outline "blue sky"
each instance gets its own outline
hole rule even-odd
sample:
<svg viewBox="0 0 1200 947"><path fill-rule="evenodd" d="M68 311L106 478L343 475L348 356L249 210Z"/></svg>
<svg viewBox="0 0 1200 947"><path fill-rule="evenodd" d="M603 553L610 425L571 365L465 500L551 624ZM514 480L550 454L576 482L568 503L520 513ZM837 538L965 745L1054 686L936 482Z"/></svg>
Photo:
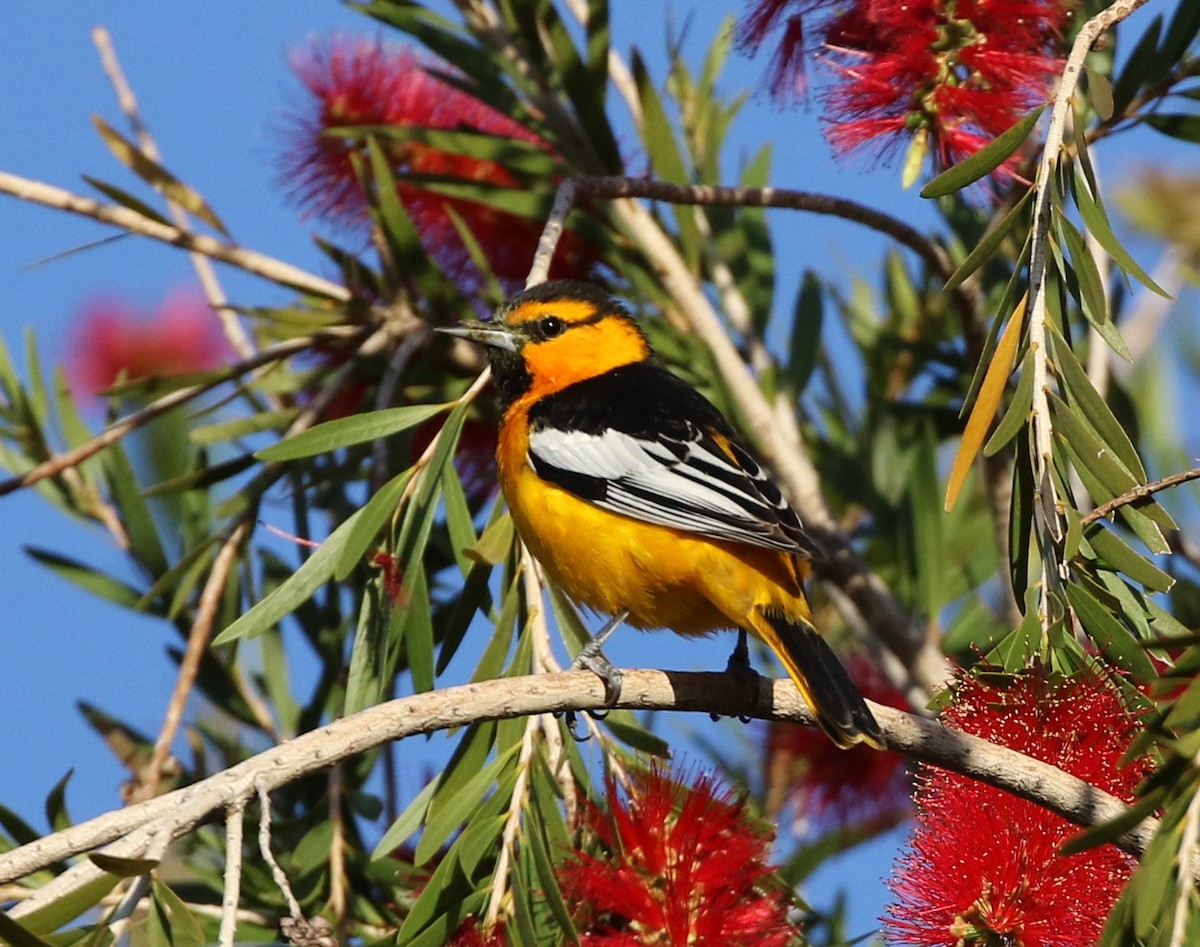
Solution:
<svg viewBox="0 0 1200 947"><path fill-rule="evenodd" d="M300 96L285 62L288 49L332 30L376 33L373 23L336 3L301 0L285 3L48 0L10 7L0 39L0 169L86 193L83 172L134 190L136 185L102 145L90 122L96 113L120 129L124 124L90 38L91 26L102 22L108 30L169 168L208 198L241 244L332 276L311 242L310 227L284 199L275 179L281 117ZM120 560L97 529L65 521L30 492L0 499L0 561L5 603L0 628L5 683L0 688L0 801L39 823L41 803L51 786L74 766L68 801L77 820L116 806L123 770L80 717L74 703L83 699L156 733L175 673L162 648L176 639L158 623L106 605L54 577L23 555L22 546L36 544L120 570ZM36 331L44 362L60 359L65 328L83 301L99 293L117 293L150 311L172 290L194 281L186 255L131 237L42 265L38 262L113 233L95 223L0 196L0 336L19 354L27 327ZM833 164L816 124L816 108L782 111L757 93L737 125L730 166L768 140L775 143L774 183L862 199L869 199L919 226L934 219L931 210L915 193L899 191L896 169ZM871 274L884 244L860 227L809 216L774 216L782 299L789 301L803 269L812 265L827 275ZM657 5L614 3L614 36L623 52L634 37L660 76L666 34ZM618 662L713 667L724 661L725 644L682 657L650 640L613 653ZM225 291L238 304L261 305L285 301L287 295L260 280L222 269ZM718 4L705 4L690 24L687 47L695 64L720 18ZM1110 181L1137 167L1140 147L1121 143L1100 158ZM767 64L734 56L724 84L729 89L758 83ZM886 896L873 884L860 907L859 917L871 917ZM869 859L877 875L886 872L890 859L878 848Z"/></svg>

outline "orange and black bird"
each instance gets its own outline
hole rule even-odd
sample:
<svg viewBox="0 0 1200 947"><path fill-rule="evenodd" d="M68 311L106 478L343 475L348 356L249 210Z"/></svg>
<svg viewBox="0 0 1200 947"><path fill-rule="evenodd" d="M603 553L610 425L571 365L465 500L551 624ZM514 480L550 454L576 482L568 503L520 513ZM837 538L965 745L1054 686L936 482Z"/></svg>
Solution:
<svg viewBox="0 0 1200 947"><path fill-rule="evenodd" d="M861 742L883 746L879 726L833 651L814 628L803 585L818 549L774 483L749 454L717 408L657 360L642 330L622 306L597 286L563 279L537 285L501 305L492 322L458 325L441 330L485 345L503 410L497 455L500 484L519 534L551 578L572 600L614 618L587 655L603 664L583 663L603 674L609 668L597 645L620 620L643 629L666 628L687 636L738 628L739 646L731 660L748 667L744 632L762 639L779 658L825 732L842 748ZM619 678L605 680L619 691Z"/></svg>

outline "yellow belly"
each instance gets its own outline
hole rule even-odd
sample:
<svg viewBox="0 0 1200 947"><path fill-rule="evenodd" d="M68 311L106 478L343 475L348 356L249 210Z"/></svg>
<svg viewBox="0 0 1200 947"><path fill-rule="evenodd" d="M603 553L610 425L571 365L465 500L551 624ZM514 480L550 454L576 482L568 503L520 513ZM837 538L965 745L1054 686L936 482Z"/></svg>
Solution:
<svg viewBox="0 0 1200 947"><path fill-rule="evenodd" d="M668 628L684 634L700 634L723 628L749 627L755 609L767 609L807 622L809 615L801 584L804 564L776 550L708 539L675 529L645 523L606 512L557 487L544 483L525 465L507 480L506 496L519 534L556 585L575 601L606 615L629 610L628 624L641 628Z"/></svg>

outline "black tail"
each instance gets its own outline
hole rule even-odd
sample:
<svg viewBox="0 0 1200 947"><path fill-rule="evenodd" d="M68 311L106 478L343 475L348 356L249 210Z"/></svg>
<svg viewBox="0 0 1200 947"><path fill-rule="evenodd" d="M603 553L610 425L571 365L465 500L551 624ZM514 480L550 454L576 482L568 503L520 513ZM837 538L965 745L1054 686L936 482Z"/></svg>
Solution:
<svg viewBox="0 0 1200 947"><path fill-rule="evenodd" d="M847 748L864 741L877 749L885 749L882 731L836 654L812 626L783 618L763 615L775 639L761 634L784 665L821 727L839 747Z"/></svg>

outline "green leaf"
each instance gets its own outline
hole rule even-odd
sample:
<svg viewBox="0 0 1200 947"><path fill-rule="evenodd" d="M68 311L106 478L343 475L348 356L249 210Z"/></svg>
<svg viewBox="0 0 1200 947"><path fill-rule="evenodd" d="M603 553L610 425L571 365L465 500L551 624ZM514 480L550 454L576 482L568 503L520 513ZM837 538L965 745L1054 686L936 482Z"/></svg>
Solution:
<svg viewBox="0 0 1200 947"><path fill-rule="evenodd" d="M944 289L948 292L961 284L992 257L1015 226L1021 221L1026 207L1035 192L1035 188L1030 186L1021 197L997 224L986 233L946 282Z"/></svg>
<svg viewBox="0 0 1200 947"><path fill-rule="evenodd" d="M1089 636L1109 661L1119 667L1136 675L1140 680L1152 680L1155 676L1153 665L1127 627L1123 624L1088 590L1080 583L1076 582L1065 585L1067 598Z"/></svg>
<svg viewBox="0 0 1200 947"><path fill-rule="evenodd" d="M115 875L106 873L75 889L22 917L21 926L27 931L37 934L49 934L58 930L69 922L93 908L119 884L121 879ZM0 937L14 944L10 931L0 927ZM0 916L9 920L6 915L0 912Z"/></svg>
<svg viewBox="0 0 1200 947"><path fill-rule="evenodd" d="M241 638L255 637L274 625L308 599L325 583L333 577L338 563L362 513L361 508L346 519L284 582L221 632L213 641L213 646L227 644Z"/></svg>
<svg viewBox="0 0 1200 947"><path fill-rule="evenodd" d="M571 943L579 944L579 938L558 882L558 876L551 856L549 843L544 833L540 811L557 806L557 799L543 794L543 804L531 806L526 820L524 837L529 846L538 879L541 897L558 927L559 933L565 935ZM535 769L541 761L539 757L530 762Z"/></svg>
<svg viewBox="0 0 1200 947"><path fill-rule="evenodd" d="M426 785L391 825L377 844L371 855L372 861L389 856L391 852L400 847L422 824L431 801L439 785L439 780L435 778Z"/></svg>
<svg viewBox="0 0 1200 947"><path fill-rule="evenodd" d="M447 801L427 822L413 856L413 863L418 866L425 864L452 834L465 823L506 768L510 766L519 749L519 744L500 753L493 761L457 786Z"/></svg>
<svg viewBox="0 0 1200 947"><path fill-rule="evenodd" d="M0 939L13 947L55 947L51 943L39 937L17 921L12 919L6 913L0 912Z"/></svg>
<svg viewBox="0 0 1200 947"><path fill-rule="evenodd" d="M1085 71L1087 79L1087 90L1096 113L1101 120L1107 122L1113 117L1114 112L1113 91L1107 76L1099 70L1090 67L1085 63Z"/></svg>
<svg viewBox="0 0 1200 947"><path fill-rule="evenodd" d="M148 874L161 863L156 859L136 858L124 858L106 854L102 852L92 852L87 856L91 861L104 871L120 878L130 878Z"/></svg>
<svg viewBox="0 0 1200 947"><path fill-rule="evenodd" d="M1141 584L1149 591L1166 592L1174 585L1175 579L1158 568L1147 559L1136 552L1114 533L1102 525L1094 524L1086 531L1086 539L1098 555L1101 567L1108 567Z"/></svg>
<svg viewBox="0 0 1200 947"><path fill-rule="evenodd" d="M1064 239L1071 256L1075 276L1078 283L1083 311L1089 322L1099 330L1110 322L1107 309L1107 301L1104 284L1095 260L1086 244L1083 236L1063 214L1055 211L1054 219ZM1122 342L1121 348L1128 353ZM1126 361L1131 360L1126 353Z"/></svg>
<svg viewBox="0 0 1200 947"><path fill-rule="evenodd" d="M403 628L403 640L415 693L431 692L435 686L434 634L431 617L431 604L425 568L419 557L414 557L405 575L406 617Z"/></svg>
<svg viewBox="0 0 1200 947"><path fill-rule="evenodd" d="M925 198L936 198L951 194L989 174L1007 160L1026 140L1046 107L1044 104L1028 114L979 151L943 172L924 186L919 195Z"/></svg>
<svg viewBox="0 0 1200 947"><path fill-rule="evenodd" d="M137 609L143 597L139 590L90 566L55 552L34 547L25 547L26 553L61 577L91 593L128 608Z"/></svg>
<svg viewBox="0 0 1200 947"><path fill-rule="evenodd" d="M1106 213L1101 203L1092 196L1085 183L1077 179L1074 194L1081 217L1090 235L1100 244L1119 267L1152 291L1169 300L1171 296L1148 275L1125 249L1114 234Z"/></svg>
<svg viewBox="0 0 1200 947"><path fill-rule="evenodd" d="M237 439L264 431L276 431L285 429L299 414L299 408L291 408L257 412L248 416L191 428L188 432L189 439L195 444L206 444Z"/></svg>
<svg viewBox="0 0 1200 947"><path fill-rule="evenodd" d="M410 468L394 477L376 492L360 511L355 526L347 538L340 558L335 567L334 576L335 581L344 581L358 565L376 538L384 523L394 512L399 501L415 472L415 468Z"/></svg>
<svg viewBox="0 0 1200 947"><path fill-rule="evenodd" d="M1143 118L1144 123L1162 133L1171 137L1194 143L1200 142L1200 115L1180 113L1152 113Z"/></svg>
<svg viewBox="0 0 1200 947"><path fill-rule="evenodd" d="M1139 456L1125 429L1117 420L1103 398L1097 393L1069 345L1057 330L1051 327L1050 331L1058 369L1073 404L1077 405L1100 437L1113 451L1139 482L1145 482L1147 474Z"/></svg>
<svg viewBox="0 0 1200 947"><path fill-rule="evenodd" d="M148 219L165 226L174 227L172 223L164 216L128 192L122 189L87 175L82 175L83 180L119 205L131 210Z"/></svg>
<svg viewBox="0 0 1200 947"><path fill-rule="evenodd" d="M153 577L157 577L167 571L169 567L159 533L148 504L140 491L137 477L121 443L117 442L110 445L103 454L107 483L115 505L122 518L129 538L132 551Z"/></svg>
<svg viewBox="0 0 1200 947"><path fill-rule="evenodd" d="M820 355L820 340L824 316L822 287L818 276L812 270L805 270L794 307L789 359L785 371L785 377L792 392L797 395L803 392L818 362Z"/></svg>
<svg viewBox="0 0 1200 947"><path fill-rule="evenodd" d="M1117 113L1123 115L1134 98L1158 63L1158 44L1162 26L1162 17L1157 15L1139 39L1115 84L1113 93L1114 107Z"/></svg>
<svg viewBox="0 0 1200 947"><path fill-rule="evenodd" d="M385 409L324 422L255 453L256 458L266 461L284 461L314 456L334 450L390 436L416 426L450 408L452 403L413 405Z"/></svg>
<svg viewBox="0 0 1200 947"><path fill-rule="evenodd" d="M685 184L690 181L681 150L676 140L673 123L669 119L649 72L636 48L631 57L632 69L643 111L645 144L655 176L667 182ZM700 248L700 235L693 206L678 206L673 209L686 259L692 267L699 258Z"/></svg>

